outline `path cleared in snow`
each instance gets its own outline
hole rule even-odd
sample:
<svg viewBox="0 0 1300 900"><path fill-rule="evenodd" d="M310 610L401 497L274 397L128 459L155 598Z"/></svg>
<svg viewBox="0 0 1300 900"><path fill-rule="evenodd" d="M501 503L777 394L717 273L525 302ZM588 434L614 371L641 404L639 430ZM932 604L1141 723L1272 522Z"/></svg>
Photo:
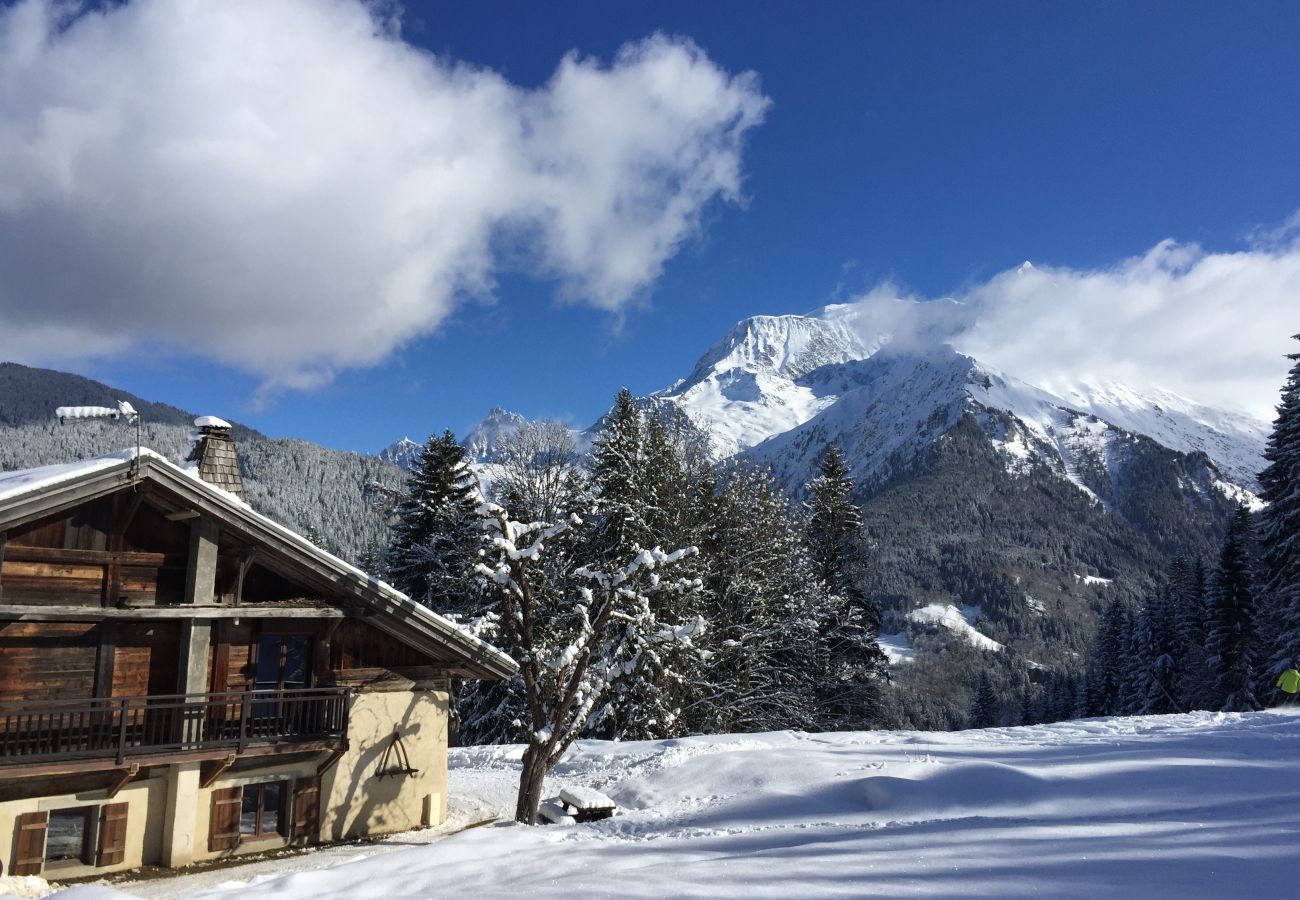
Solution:
<svg viewBox="0 0 1300 900"><path fill-rule="evenodd" d="M618 817L586 825L528 828L508 823L466 831L430 845L244 883L234 878L200 891L175 878L176 896L211 898L297 898L416 897L674 897L1157 897L1294 896L1300 869L1300 710L1242 715L1212 714L1087 720L1056 725L947 733L883 732L812 734L785 732L636 743L583 742L572 751L547 783L550 795L567 785L595 787L621 804ZM450 793L510 816L520 747L453 749ZM65 897L103 895L93 888L66 892Z"/></svg>

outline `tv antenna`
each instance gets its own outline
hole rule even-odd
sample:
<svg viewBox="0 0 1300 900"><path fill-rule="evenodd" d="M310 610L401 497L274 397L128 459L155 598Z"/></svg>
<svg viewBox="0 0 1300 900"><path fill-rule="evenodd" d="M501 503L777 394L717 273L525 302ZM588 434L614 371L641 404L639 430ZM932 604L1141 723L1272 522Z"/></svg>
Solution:
<svg viewBox="0 0 1300 900"><path fill-rule="evenodd" d="M141 416L129 401L119 401L116 408L96 406L76 406L58 407L55 411L55 415L59 420L61 425L66 425L68 420L97 419L123 420L135 426L136 444L134 456L131 461L129 474L133 480L138 476L141 448Z"/></svg>

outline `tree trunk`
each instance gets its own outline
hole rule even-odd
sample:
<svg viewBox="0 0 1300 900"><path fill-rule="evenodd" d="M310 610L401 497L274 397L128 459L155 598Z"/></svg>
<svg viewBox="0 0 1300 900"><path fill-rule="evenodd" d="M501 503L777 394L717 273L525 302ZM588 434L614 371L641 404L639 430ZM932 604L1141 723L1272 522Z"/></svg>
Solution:
<svg viewBox="0 0 1300 900"><path fill-rule="evenodd" d="M521 777L515 818L518 822L530 825L534 824L542 796L545 776L547 772L546 755L543 748L531 743L523 754Z"/></svg>

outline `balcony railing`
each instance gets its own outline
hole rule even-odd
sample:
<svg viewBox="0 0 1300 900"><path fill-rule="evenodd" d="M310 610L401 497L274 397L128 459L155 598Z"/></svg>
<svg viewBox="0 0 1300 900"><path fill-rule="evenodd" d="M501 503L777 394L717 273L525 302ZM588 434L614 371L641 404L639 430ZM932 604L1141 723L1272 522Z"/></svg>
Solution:
<svg viewBox="0 0 1300 900"><path fill-rule="evenodd" d="M120 765L132 757L159 753L227 749L238 753L255 746L346 738L348 723L348 693L345 689L322 688L318 689L275 690L141 697L35 701L0 705L0 766L58 758L115 758Z"/></svg>

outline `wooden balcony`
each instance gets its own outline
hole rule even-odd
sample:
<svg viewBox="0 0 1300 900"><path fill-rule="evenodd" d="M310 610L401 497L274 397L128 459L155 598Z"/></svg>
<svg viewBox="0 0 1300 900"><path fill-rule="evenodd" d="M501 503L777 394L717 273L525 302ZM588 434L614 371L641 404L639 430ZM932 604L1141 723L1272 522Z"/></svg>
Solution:
<svg viewBox="0 0 1300 900"><path fill-rule="evenodd" d="M54 761L110 760L119 767L136 758L207 751L223 751L236 754L255 749L346 741L350 693L345 689L319 688L80 700L50 700L0 705L0 767Z"/></svg>

